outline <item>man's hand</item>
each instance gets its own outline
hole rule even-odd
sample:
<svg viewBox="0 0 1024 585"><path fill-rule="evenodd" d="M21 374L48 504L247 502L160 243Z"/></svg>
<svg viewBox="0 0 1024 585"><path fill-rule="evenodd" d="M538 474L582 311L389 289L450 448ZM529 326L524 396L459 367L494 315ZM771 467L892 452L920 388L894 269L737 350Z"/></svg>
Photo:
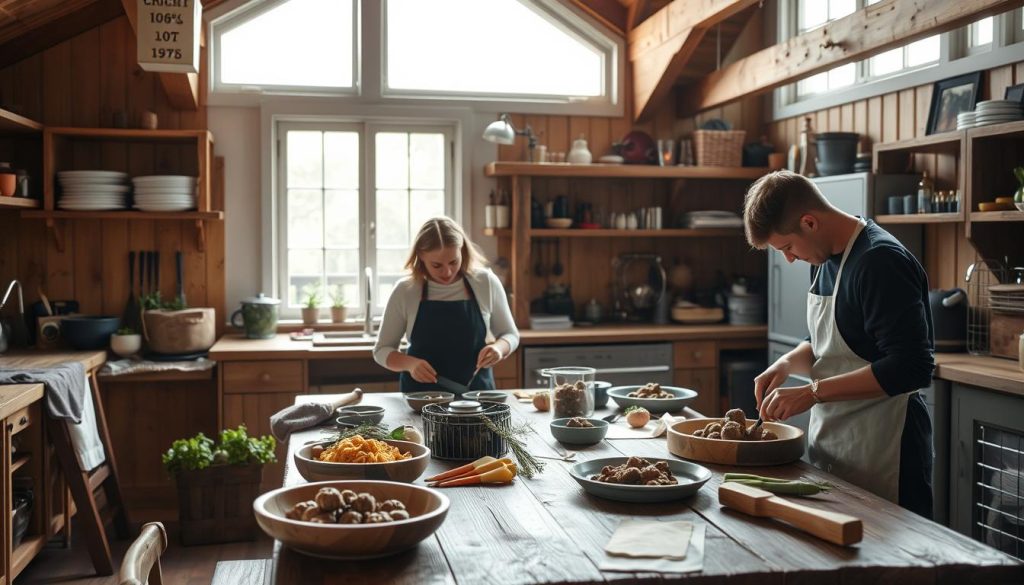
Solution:
<svg viewBox="0 0 1024 585"><path fill-rule="evenodd" d="M760 411L763 420L770 421L784 420L808 410L816 403L809 384L804 386L775 388L769 395Z"/></svg>
<svg viewBox="0 0 1024 585"><path fill-rule="evenodd" d="M784 356L780 358L766 370L755 378L755 386L754 390L757 408L758 411L764 414L762 408L765 397L769 395L784 382L790 375L792 368L791 362Z"/></svg>

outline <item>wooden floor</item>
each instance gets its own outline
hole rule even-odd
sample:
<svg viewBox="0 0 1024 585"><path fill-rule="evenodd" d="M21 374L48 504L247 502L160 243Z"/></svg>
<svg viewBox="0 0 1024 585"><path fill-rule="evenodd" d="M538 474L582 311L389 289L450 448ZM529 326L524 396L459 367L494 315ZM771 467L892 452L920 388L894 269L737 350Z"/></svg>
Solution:
<svg viewBox="0 0 1024 585"><path fill-rule="evenodd" d="M273 541L260 534L261 539L253 542L234 543L222 545L183 547L179 544L176 528L173 524L167 524L169 545L161 560L165 585L210 585L217 562L223 560L233 560L267 558L271 557ZM52 543L36 557L15 581L14 585L47 584L102 585L118 585L118 576L96 577L83 539L75 538L71 549L63 549L56 543ZM120 566L120 561L129 545L130 541L117 541L112 544L116 567ZM77 536L82 537L82 532L78 531Z"/></svg>

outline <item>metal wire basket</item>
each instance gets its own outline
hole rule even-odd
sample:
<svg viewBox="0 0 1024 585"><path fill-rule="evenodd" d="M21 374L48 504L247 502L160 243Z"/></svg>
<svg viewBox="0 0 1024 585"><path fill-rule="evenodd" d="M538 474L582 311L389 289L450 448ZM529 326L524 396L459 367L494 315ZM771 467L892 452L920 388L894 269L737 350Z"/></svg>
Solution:
<svg viewBox="0 0 1024 585"><path fill-rule="evenodd" d="M434 458L453 460L475 460L485 456L501 458L508 452L508 443L503 437L489 429L485 422L488 418L497 428L511 429L511 408L505 404L485 404L483 411L472 413L462 413L452 412L446 404L429 404L423 407L422 413L424 441Z"/></svg>
<svg viewBox="0 0 1024 585"><path fill-rule="evenodd" d="M986 355L990 353L991 342L990 331L992 311L989 287L995 285L1008 282L1009 274L1004 264L997 260L979 258L967 268L966 278L969 306L967 333L967 344L968 352L975 355Z"/></svg>

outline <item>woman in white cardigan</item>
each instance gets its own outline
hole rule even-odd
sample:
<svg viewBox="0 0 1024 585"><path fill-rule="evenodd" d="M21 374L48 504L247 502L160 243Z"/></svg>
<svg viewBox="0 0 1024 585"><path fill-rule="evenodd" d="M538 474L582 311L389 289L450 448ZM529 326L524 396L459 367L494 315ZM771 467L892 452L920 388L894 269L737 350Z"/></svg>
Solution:
<svg viewBox="0 0 1024 585"><path fill-rule="evenodd" d="M430 219L419 230L405 267L412 273L397 283L388 301L374 352L374 359L381 365L400 374L401 392L435 390L438 376L442 376L459 384L466 384L473 390L494 389L494 379L490 368L509 356L518 347L519 339L503 287L495 275L485 267L482 254L457 223L446 217ZM404 335L410 344L405 353L397 350Z"/></svg>

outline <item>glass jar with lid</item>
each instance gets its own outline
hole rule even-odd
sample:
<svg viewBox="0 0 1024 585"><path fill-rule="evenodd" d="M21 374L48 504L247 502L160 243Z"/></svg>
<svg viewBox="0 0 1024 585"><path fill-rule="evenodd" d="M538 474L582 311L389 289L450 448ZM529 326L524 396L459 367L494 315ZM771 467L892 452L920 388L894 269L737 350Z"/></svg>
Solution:
<svg viewBox="0 0 1024 585"><path fill-rule="evenodd" d="M548 368L541 370L541 375L549 378L550 385L553 418L589 417L593 415L595 407L595 398L594 383L596 372L595 368L579 366L569 366L565 367Z"/></svg>

